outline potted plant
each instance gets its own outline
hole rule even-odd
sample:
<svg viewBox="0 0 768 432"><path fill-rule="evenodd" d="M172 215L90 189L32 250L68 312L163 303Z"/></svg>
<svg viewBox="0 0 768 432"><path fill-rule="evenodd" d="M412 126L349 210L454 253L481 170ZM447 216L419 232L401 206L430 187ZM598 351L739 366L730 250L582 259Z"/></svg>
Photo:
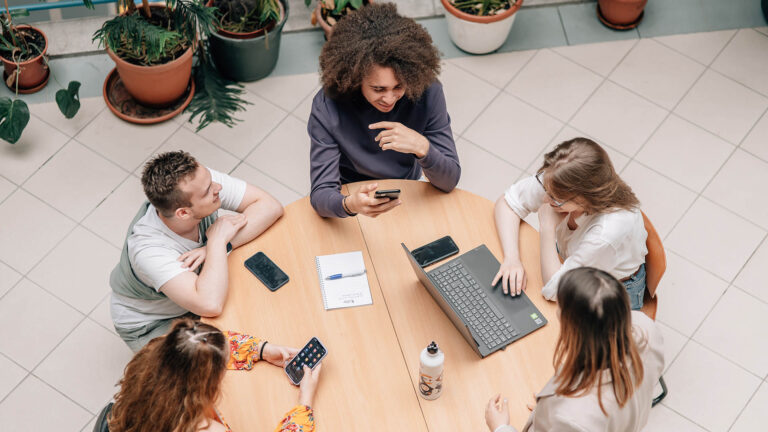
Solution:
<svg viewBox="0 0 768 432"><path fill-rule="evenodd" d="M209 0L208 5L216 8L217 12L216 32L212 33L209 39L211 55L218 71L226 78L235 81L252 81L260 79L270 74L277 63L282 29L288 17L288 4L283 0Z"/></svg>
<svg viewBox="0 0 768 432"><path fill-rule="evenodd" d="M635 28L641 21L647 0L598 0L597 9L597 13L598 17L603 24L610 28L618 30L627 30Z"/></svg>
<svg viewBox="0 0 768 432"><path fill-rule="evenodd" d="M207 44L207 37L214 31L217 20L215 9L195 0L167 0L163 3L150 5L147 0L143 0L138 9L132 0L118 0L118 9L123 13L105 22L92 38L99 41L116 64L117 75L125 89L141 106L140 110L133 109L132 113L118 112L121 107L111 103L107 93L112 73L105 82L105 98L111 110L117 115L129 121L135 121L129 116L134 112L146 113L156 109L158 116L157 121L163 121L182 111L188 102L192 122L199 116L198 131L215 120L231 127L236 121L233 116L235 112L243 109L246 102L240 97L244 90L237 84L221 77L213 65ZM159 108L170 106L175 108L171 113ZM137 123L150 123L138 119Z"/></svg>
<svg viewBox="0 0 768 432"><path fill-rule="evenodd" d="M13 99L6 97L0 98L0 138L12 144L19 140L30 119L29 109L26 103L18 98L18 93L31 93L42 89L48 82L51 72L45 55L47 51L48 43L46 35L39 29L26 25L14 26L12 16L29 15L26 10L16 11L12 15L5 0L5 13L0 18L0 57L4 64L4 79L8 87L15 93ZM78 112L80 105L78 91L81 83L72 80L66 89L59 90L56 94L57 105L66 118L72 118Z"/></svg>
<svg viewBox="0 0 768 432"><path fill-rule="evenodd" d="M337 21L347 14L359 9L365 5L372 3L374 0L318 0L317 5L312 15L311 20L312 25L320 25L324 32L326 40L331 36L333 27ZM305 0L305 5L309 7L312 0Z"/></svg>
<svg viewBox="0 0 768 432"><path fill-rule="evenodd" d="M507 38L517 13L524 0L440 0L447 12L446 16L450 37L454 44L464 51L475 54L486 54L494 51L503 45Z"/></svg>

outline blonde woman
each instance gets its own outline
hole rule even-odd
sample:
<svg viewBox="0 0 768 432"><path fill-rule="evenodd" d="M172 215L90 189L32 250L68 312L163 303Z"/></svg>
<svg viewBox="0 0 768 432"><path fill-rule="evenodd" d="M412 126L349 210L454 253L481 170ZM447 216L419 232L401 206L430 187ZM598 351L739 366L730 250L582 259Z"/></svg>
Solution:
<svg viewBox="0 0 768 432"><path fill-rule="evenodd" d="M526 289L527 277L520 260L518 242L520 221L533 212L538 212L540 228L540 257L543 282L542 295L550 301L556 298L558 281L567 270L583 266L592 266L608 272L621 281L628 291L631 309L641 309L646 285L645 278L646 233L638 200L629 186L619 178L605 150L593 141L585 138L574 138L560 144L544 156L544 162L535 176L525 178L510 187L496 203L495 216L498 234L503 248L504 258L493 281L494 286L501 279L503 291L516 296Z"/></svg>
<svg viewBox="0 0 768 432"><path fill-rule="evenodd" d="M646 425L652 404L654 384L659 380L664 366L662 335L652 320L639 311L630 311L627 294L622 284L608 273L594 268L583 267L567 271L560 280L557 298L560 308L560 337L556 346L553 363L556 373L536 397L536 404L522 432L559 431L608 431L639 432ZM500 394L489 400L486 410L486 422L491 432L516 432L509 424L509 414L507 402Z"/></svg>

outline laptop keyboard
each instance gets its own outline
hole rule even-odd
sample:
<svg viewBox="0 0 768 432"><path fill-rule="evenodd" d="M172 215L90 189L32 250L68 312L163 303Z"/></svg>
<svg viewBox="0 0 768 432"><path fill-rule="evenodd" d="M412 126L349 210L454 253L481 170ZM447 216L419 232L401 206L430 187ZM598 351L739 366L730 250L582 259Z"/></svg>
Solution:
<svg viewBox="0 0 768 432"><path fill-rule="evenodd" d="M465 268L461 261L455 260L446 265L429 273L433 277L457 311L469 325L477 336L491 349L514 338L519 333L506 318Z"/></svg>

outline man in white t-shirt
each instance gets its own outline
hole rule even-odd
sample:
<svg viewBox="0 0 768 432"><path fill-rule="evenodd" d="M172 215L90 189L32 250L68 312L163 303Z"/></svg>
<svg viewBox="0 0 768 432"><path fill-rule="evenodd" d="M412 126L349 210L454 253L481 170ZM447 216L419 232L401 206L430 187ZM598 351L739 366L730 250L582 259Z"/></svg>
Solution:
<svg viewBox="0 0 768 432"><path fill-rule="evenodd" d="M137 351L153 338L165 334L175 318L188 314L212 318L220 314L227 296L228 283L227 252L257 237L276 221L284 213L281 204L266 192L241 180L202 166L189 153L178 151L159 154L145 165L141 182L149 202L142 206L129 228L120 262L112 272L110 282L112 289L111 312L116 330L132 350ZM219 208L238 213L218 216Z"/></svg>

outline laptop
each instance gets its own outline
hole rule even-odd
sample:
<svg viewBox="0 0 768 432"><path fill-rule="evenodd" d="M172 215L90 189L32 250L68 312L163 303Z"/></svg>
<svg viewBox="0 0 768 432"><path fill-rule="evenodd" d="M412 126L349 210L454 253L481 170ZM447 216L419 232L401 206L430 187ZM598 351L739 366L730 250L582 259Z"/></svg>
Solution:
<svg viewBox="0 0 768 432"><path fill-rule="evenodd" d="M475 352L484 357L504 348L511 343L531 333L547 324L547 320L524 293L514 297L504 294L499 282L496 289L490 285L499 268L499 262L484 244L479 246L427 272L418 263L408 248L401 243L419 280L450 319Z"/></svg>

